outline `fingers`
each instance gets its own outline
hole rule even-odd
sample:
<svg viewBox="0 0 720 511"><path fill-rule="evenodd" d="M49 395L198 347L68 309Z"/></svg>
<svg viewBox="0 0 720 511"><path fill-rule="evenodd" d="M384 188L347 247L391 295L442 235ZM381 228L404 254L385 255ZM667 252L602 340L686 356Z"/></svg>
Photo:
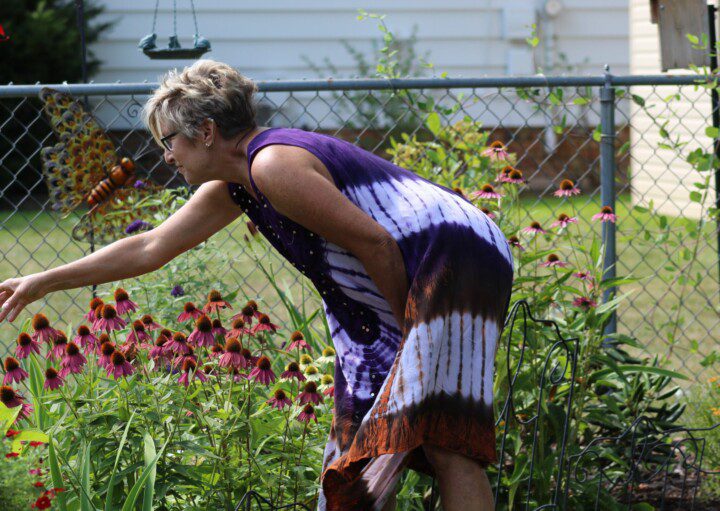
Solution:
<svg viewBox="0 0 720 511"><path fill-rule="evenodd" d="M12 311L12 308L9 300L7 301L6 301L0 305L0 321L3 321L8 314Z"/></svg>
<svg viewBox="0 0 720 511"><path fill-rule="evenodd" d="M19 301L18 302L12 309L12 311L8 316L8 320L9 322L13 322L15 318L19 315L22 310L24 309L25 305L23 302ZM8 310L10 310L10 307L8 307Z"/></svg>

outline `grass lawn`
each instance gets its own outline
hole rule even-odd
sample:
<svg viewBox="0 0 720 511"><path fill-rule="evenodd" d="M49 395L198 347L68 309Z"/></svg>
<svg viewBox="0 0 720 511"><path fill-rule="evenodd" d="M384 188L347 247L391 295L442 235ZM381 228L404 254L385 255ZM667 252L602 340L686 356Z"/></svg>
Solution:
<svg viewBox="0 0 720 511"><path fill-rule="evenodd" d="M636 335L646 347L646 352L672 356L672 367L690 375L698 375L703 368L699 365L700 360L711 352L717 342L711 335L720 321L718 290L717 250L712 226L708 226L699 243L698 259L691 271L706 276L698 287L683 286L672 280L678 273L664 270L668 259L662 248L643 241L639 235L647 224L653 239L659 228L650 213L628 212L629 196L620 196L616 210L618 216L617 251L619 259L617 274L642 278L640 282L623 286L619 292L634 291L619 317L619 331ZM0 264L0 279L38 272L76 259L88 253L88 247L71 239L70 232L75 222L72 218L61 220L50 212L0 212L0 244L3 254ZM211 238L213 275L206 275L208 291L221 279L241 288L248 296L265 300L264 309L280 322L285 322L287 318L276 294L248 254L243 235L248 233L243 218ZM45 312L53 323L64 327L63 316L76 322L84 312L92 295L89 288L57 292L28 307L27 312L12 324L0 323L0 355L6 351L2 348L13 344L23 319L39 311ZM522 200L522 210L527 213L527 225L532 217L547 228L559 212L572 213L569 205L556 198L527 198ZM600 223L591 221L590 217L599 211L599 197L578 196L570 201L580 219L579 229L589 240L594 232L600 234ZM256 245L264 263L272 265L277 279L291 287L295 296L300 297L300 286L292 286L297 280L309 284L271 249ZM667 334L661 325L671 315L675 319L678 304L685 323L677 334L673 350L668 347ZM116 286L132 287L133 281L100 285L97 294L106 298ZM683 219L670 217L668 221L674 231L681 232ZM178 299L178 308L186 298L200 303L205 297L192 295ZM319 306L319 302L313 295L309 300L309 312ZM167 282L168 293L175 283L183 284L181 275L176 282ZM321 332L321 322L316 319L314 328ZM570 256L566 246L558 253ZM242 292L235 301L236 307L241 304ZM189 257L187 272L194 271ZM688 238L684 243L691 248L693 240ZM698 344L697 352L693 350L693 340ZM306 298L312 294L305 288Z"/></svg>

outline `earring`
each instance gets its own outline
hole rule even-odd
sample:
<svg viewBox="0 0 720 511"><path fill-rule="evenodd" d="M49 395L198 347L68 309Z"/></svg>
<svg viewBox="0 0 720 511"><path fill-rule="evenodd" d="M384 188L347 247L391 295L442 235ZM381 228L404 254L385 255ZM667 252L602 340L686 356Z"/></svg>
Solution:
<svg viewBox="0 0 720 511"><path fill-rule="evenodd" d="M210 148L212 144L213 143L205 143L205 145L206 149L210 149Z"/></svg>

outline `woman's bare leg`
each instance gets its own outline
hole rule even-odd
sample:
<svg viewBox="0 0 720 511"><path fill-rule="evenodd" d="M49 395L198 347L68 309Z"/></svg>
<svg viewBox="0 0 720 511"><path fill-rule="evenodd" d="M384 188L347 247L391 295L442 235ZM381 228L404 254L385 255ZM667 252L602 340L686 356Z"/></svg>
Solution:
<svg viewBox="0 0 720 511"><path fill-rule="evenodd" d="M492 511L494 507L492 488L485 472L475 461L463 455L434 446L423 445L427 458L435 468L438 478L443 511Z"/></svg>

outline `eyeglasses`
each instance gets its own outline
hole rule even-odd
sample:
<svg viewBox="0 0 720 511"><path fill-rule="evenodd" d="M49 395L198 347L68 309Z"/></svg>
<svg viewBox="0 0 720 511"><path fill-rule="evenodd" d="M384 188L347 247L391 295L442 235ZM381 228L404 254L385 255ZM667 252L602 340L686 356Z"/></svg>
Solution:
<svg viewBox="0 0 720 511"><path fill-rule="evenodd" d="M170 143L170 139L175 136L180 132L174 132L170 134L165 136L160 139L161 144L169 151L172 151L172 146Z"/></svg>

